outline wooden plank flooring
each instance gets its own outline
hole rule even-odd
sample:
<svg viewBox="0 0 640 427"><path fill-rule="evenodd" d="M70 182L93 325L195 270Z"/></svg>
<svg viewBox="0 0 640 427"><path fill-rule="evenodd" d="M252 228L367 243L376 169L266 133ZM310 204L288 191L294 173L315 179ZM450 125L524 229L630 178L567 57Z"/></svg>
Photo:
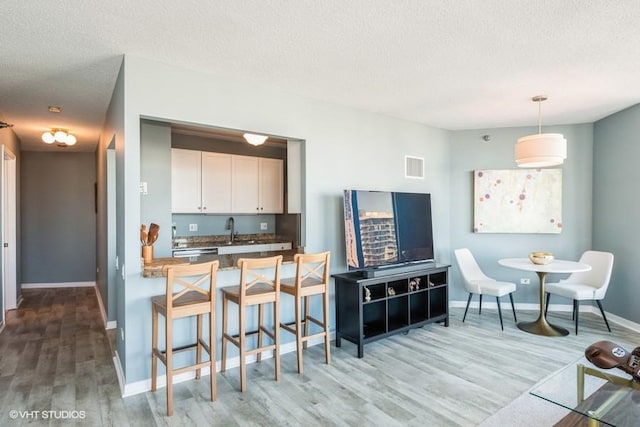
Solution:
<svg viewBox="0 0 640 427"><path fill-rule="evenodd" d="M248 366L248 391L240 394L238 368L218 375L218 400L209 402L208 380L183 382L175 386L175 412L173 417L166 417L165 389L124 398L120 397L108 335L104 331L94 290L90 288L23 290L24 302L19 310L10 312L5 330L0 336L0 425L70 425L70 419L43 419L32 411L57 411L48 417L66 415L62 411L83 411L84 418L75 420L75 425L114 426L214 425L219 426L475 426L551 373L581 356L585 347L598 340L609 339L631 349L640 344L640 334L614 324L610 335L600 318L592 314L581 314L580 334L559 338L541 337L525 333L516 328L512 318L505 314L505 332L501 331L496 311L470 312L465 323L461 323L462 309L452 309L451 326L431 325L367 345L364 359L356 358L356 346L344 341L341 348L332 347L332 364L325 366L322 346L314 346L304 352L305 375L296 374L295 352L282 356L282 380L274 382L272 359ZM569 313L551 314L552 321L573 330ZM536 314L532 312L518 312L519 320L533 320ZM11 410L28 412L32 417L11 418Z"/></svg>

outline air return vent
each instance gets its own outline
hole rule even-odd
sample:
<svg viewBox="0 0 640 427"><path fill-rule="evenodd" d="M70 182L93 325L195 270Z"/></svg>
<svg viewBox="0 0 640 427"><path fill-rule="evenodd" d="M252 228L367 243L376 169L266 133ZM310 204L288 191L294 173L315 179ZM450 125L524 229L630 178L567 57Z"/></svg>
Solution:
<svg viewBox="0 0 640 427"><path fill-rule="evenodd" d="M413 178L424 179L424 158L411 156L405 156L405 178Z"/></svg>

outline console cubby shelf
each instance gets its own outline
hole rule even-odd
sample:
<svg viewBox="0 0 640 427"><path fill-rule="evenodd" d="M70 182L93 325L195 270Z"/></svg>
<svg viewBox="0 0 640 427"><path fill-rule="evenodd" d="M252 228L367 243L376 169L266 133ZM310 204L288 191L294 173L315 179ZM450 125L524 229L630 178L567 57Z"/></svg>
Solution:
<svg viewBox="0 0 640 427"><path fill-rule="evenodd" d="M448 270L450 266L436 264L409 272L394 273L392 268L383 277L365 278L362 272L352 272L334 275L336 291L336 346L340 347L343 338L358 345L358 358L364 357L364 344L434 322L443 322L445 327L449 325L448 301Z"/></svg>

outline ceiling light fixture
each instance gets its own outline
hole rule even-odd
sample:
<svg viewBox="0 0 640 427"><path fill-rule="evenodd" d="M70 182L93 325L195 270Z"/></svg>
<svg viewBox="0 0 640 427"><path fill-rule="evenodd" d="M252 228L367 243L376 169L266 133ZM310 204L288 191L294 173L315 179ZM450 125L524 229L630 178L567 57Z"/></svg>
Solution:
<svg viewBox="0 0 640 427"><path fill-rule="evenodd" d="M65 147L75 145L77 141L76 137L68 132L68 130L64 129L55 128L45 132L42 135L42 140L47 144L51 144L55 143L59 146Z"/></svg>
<svg viewBox="0 0 640 427"><path fill-rule="evenodd" d="M244 137L247 142L252 145L257 146L262 145L268 138L268 136L248 133L244 133L243 137Z"/></svg>
<svg viewBox="0 0 640 427"><path fill-rule="evenodd" d="M541 102L547 100L546 96L539 95L532 98L533 101L538 103L538 134L526 136L519 138L515 146L515 159L518 166L523 167L536 168L554 166L562 164L567 155L567 142L562 134L553 133L543 134L541 131Z"/></svg>

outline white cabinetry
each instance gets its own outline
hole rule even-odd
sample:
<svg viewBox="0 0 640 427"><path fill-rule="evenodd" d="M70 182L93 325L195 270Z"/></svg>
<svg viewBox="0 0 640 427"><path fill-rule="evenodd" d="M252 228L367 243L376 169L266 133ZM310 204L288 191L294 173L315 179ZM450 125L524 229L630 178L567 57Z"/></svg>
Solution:
<svg viewBox="0 0 640 427"><path fill-rule="evenodd" d="M267 213L271 214L283 213L283 160L279 159L262 158L182 149L172 149L172 213L239 213L254 214Z"/></svg>
<svg viewBox="0 0 640 427"><path fill-rule="evenodd" d="M177 213L202 213L201 194L201 153L198 151L178 149L172 149L171 164L171 190L172 212Z"/></svg>
<svg viewBox="0 0 640 427"><path fill-rule="evenodd" d="M231 155L227 154L204 152L181 149L172 149L172 213L228 213L231 208Z"/></svg>
<svg viewBox="0 0 640 427"><path fill-rule="evenodd" d="M283 213L283 161L279 159L262 158L233 155L232 160L232 213Z"/></svg>

